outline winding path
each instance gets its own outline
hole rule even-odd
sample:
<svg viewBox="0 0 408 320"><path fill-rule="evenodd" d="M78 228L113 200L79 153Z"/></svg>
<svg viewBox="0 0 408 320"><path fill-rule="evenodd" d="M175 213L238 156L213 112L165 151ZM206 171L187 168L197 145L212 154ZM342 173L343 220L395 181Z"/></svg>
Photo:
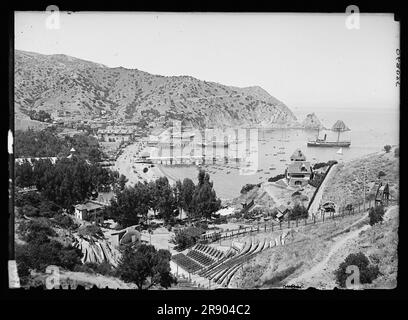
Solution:
<svg viewBox="0 0 408 320"><path fill-rule="evenodd" d="M372 227L368 224L350 232L345 236L339 239L330 249L328 253L324 259L315 265L310 269L293 279L288 282L288 285L296 285L304 283L309 283L313 282L314 276L319 275L326 271L330 260L334 254L338 252L346 243L359 235L363 231ZM389 220L392 216L392 215L396 214L397 206L390 206L386 211L384 215L384 220ZM368 212L360 219L351 225L349 229L357 225L367 218Z"/></svg>
<svg viewBox="0 0 408 320"><path fill-rule="evenodd" d="M332 256L346 244L350 240L358 236L362 231L366 230L371 227L368 224L362 227L349 233L334 244L330 249L328 253L324 259L320 262L315 265L309 270L292 280L288 282L288 285L294 285L304 282L310 282L316 274L321 274L325 271Z"/></svg>

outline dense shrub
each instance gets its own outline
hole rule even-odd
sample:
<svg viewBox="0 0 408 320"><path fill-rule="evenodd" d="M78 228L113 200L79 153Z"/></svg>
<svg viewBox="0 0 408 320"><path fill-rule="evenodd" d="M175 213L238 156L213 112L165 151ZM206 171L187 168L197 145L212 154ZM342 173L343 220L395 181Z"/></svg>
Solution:
<svg viewBox="0 0 408 320"><path fill-rule="evenodd" d="M389 145L385 145L384 148L385 152L388 153L390 152L391 148L391 146Z"/></svg>
<svg viewBox="0 0 408 320"><path fill-rule="evenodd" d="M74 229L78 226L76 224L70 216L61 214L59 214L54 217L54 222L60 227L66 229Z"/></svg>
<svg viewBox="0 0 408 320"><path fill-rule="evenodd" d="M195 223L194 222L194 227L201 229L203 231L208 229L208 222L204 221L199 221Z"/></svg>
<svg viewBox="0 0 408 320"><path fill-rule="evenodd" d="M320 186L324 179L325 175L324 173L320 173L316 172L313 176L313 179L309 180L308 183L314 187L317 188Z"/></svg>
<svg viewBox="0 0 408 320"><path fill-rule="evenodd" d="M90 225L88 225L80 227L78 230L78 234L85 237L89 236L98 238L102 238L103 237L103 233L100 227L94 224Z"/></svg>
<svg viewBox="0 0 408 320"><path fill-rule="evenodd" d="M308 213L307 208L300 204L296 204L293 208L289 213L288 215L288 219L291 220L303 219L308 217Z"/></svg>
<svg viewBox="0 0 408 320"><path fill-rule="evenodd" d="M321 162L317 163L313 166L313 170L316 170L327 166L327 163L325 162Z"/></svg>
<svg viewBox="0 0 408 320"><path fill-rule="evenodd" d="M395 148L394 152L394 156L397 157L399 157L399 148Z"/></svg>
<svg viewBox="0 0 408 320"><path fill-rule="evenodd" d="M221 216L219 217L214 220L214 224L223 224L227 223L227 218L225 216Z"/></svg>
<svg viewBox="0 0 408 320"><path fill-rule="evenodd" d="M24 205L24 206L20 208L19 213L24 216L31 217L38 217L40 212L38 208L31 205Z"/></svg>
<svg viewBox="0 0 408 320"><path fill-rule="evenodd" d="M339 162L335 160L331 160L327 162L327 165L330 166L338 163Z"/></svg>
<svg viewBox="0 0 408 320"><path fill-rule="evenodd" d="M367 257L361 252L357 253L348 255L344 261L340 264L338 269L334 272L336 279L337 284L342 287L346 287L346 280L351 274L346 272L348 266L356 266L358 269L360 274L360 278L359 280L361 284L367 283L371 283L375 279L377 278L380 273L378 266L371 265Z"/></svg>
<svg viewBox="0 0 408 320"><path fill-rule="evenodd" d="M42 242L44 239L48 239L48 237L53 237L57 235L55 231L51 228L51 224L48 219L42 218L34 220L23 221L19 224L18 231L20 235L22 240L29 242L36 241L34 240L40 239Z"/></svg>
<svg viewBox="0 0 408 320"><path fill-rule="evenodd" d="M30 192L22 193L16 193L14 199L16 208L17 207L21 207L25 205L37 206L41 203L40 202L44 200L40 193L36 191L28 191Z"/></svg>
<svg viewBox="0 0 408 320"><path fill-rule="evenodd" d="M101 263L86 262L88 263L77 265L74 267L74 271L76 272L95 273L107 276L115 276L115 271L113 267L107 262L105 261Z"/></svg>
<svg viewBox="0 0 408 320"><path fill-rule="evenodd" d="M247 184L243 186L240 192L242 194L246 193L251 190L255 187L259 187L259 184Z"/></svg>
<svg viewBox="0 0 408 320"><path fill-rule="evenodd" d="M380 179L385 176L387 175L382 171L379 171L377 177L378 175L379 180Z"/></svg>
<svg viewBox="0 0 408 320"><path fill-rule="evenodd" d="M285 176L285 174L279 174L275 176L268 179L268 182L275 182L284 178Z"/></svg>
<svg viewBox="0 0 408 320"><path fill-rule="evenodd" d="M22 245L16 246L16 259L19 276L28 276L31 270L36 270L42 272L44 272L47 266L54 265L70 270L74 269L75 265L81 264L82 252L78 249L71 246L64 247L61 243L53 240L38 242L37 241Z"/></svg>
<svg viewBox="0 0 408 320"><path fill-rule="evenodd" d="M383 221L384 211L384 207L382 206L376 206L378 207L374 207L370 208L369 214L370 224L371 226L379 222Z"/></svg>
<svg viewBox="0 0 408 320"><path fill-rule="evenodd" d="M21 222L18 229L22 239L28 243L26 244L16 246L16 257L18 272L23 284L28 281L30 270L36 270L44 273L46 267L50 265L55 265L69 270L73 270L74 266L81 263L82 251L71 246L64 246L59 242L50 238L57 236L56 232L51 228L51 224L49 220L44 218L38 218L40 219L25 221Z"/></svg>
<svg viewBox="0 0 408 320"><path fill-rule="evenodd" d="M148 168L146 166L143 170L143 173L147 173L148 172Z"/></svg>

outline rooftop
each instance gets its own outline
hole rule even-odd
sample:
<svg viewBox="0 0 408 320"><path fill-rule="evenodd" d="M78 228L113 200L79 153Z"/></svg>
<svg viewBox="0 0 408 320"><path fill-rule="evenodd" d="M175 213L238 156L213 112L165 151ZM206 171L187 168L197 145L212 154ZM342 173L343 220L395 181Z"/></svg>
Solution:
<svg viewBox="0 0 408 320"><path fill-rule="evenodd" d="M300 162L293 161L295 162L290 163L287 168L287 172L290 174L303 173L311 173L311 169L310 162L306 162L304 161Z"/></svg>
<svg viewBox="0 0 408 320"><path fill-rule="evenodd" d="M299 149L297 149L297 151L296 149L290 158L291 161L306 161L306 158L303 152Z"/></svg>
<svg viewBox="0 0 408 320"><path fill-rule="evenodd" d="M104 205L94 201L89 200L81 204L75 205L74 207L79 210L85 210L89 211L102 208L104 207Z"/></svg>

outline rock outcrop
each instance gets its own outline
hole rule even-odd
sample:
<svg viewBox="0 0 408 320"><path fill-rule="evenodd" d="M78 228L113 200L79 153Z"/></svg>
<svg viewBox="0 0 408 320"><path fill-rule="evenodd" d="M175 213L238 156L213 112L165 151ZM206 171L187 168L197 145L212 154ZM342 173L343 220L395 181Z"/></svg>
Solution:
<svg viewBox="0 0 408 320"><path fill-rule="evenodd" d="M306 129L324 129L324 127L320 121L315 114L316 113L310 113L312 114L307 114L306 118L304 119L302 123L302 127Z"/></svg>

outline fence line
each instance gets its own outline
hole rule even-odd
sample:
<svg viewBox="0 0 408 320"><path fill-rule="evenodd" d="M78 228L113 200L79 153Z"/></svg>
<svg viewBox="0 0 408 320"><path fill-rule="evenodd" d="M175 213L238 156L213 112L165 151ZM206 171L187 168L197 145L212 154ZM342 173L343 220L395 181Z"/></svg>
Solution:
<svg viewBox="0 0 408 320"><path fill-rule="evenodd" d="M270 230L272 232L278 230L287 230L296 227L326 223L335 219L341 219L348 216L358 214L364 211L364 202L352 204L353 208L351 210L347 210L345 206L340 208L337 212L331 213L323 213L319 215L312 215L307 218L301 219L291 220L276 222L272 221L272 222L259 223L255 226L245 227L237 229L215 232L211 234L201 236L198 242L201 243L210 243L229 239L255 233L265 232ZM375 200L366 201L366 205L365 212L376 206L375 205ZM395 200L390 199L389 202L394 202Z"/></svg>

